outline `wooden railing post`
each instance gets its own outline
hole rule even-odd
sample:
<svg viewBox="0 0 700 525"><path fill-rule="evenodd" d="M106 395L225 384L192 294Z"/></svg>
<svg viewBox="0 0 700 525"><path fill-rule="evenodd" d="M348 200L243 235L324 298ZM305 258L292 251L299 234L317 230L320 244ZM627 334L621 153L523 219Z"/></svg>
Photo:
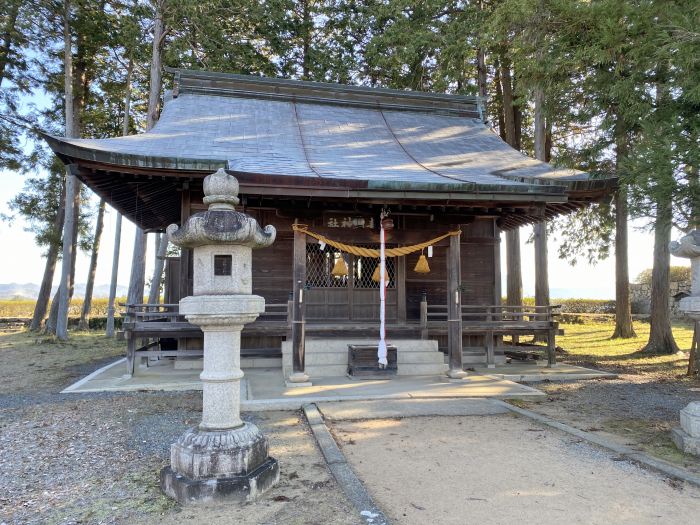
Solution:
<svg viewBox="0 0 700 525"><path fill-rule="evenodd" d="M558 324L554 322L553 310L551 306L548 306L546 310L547 316L546 316L549 323L550 327L548 331L547 342L547 354L548 362L547 367L554 367L556 364L556 354L555 356L556 346L555 340Z"/></svg>
<svg viewBox="0 0 700 525"><path fill-rule="evenodd" d="M424 290L422 293L420 305L420 335L422 340L428 340L428 311L427 294Z"/></svg>
<svg viewBox="0 0 700 525"><path fill-rule="evenodd" d="M487 368L495 368L495 362L494 333L492 327L490 326L490 329L486 336L487 364ZM492 325L492 307L488 306L487 309L487 317L486 322L490 325Z"/></svg>

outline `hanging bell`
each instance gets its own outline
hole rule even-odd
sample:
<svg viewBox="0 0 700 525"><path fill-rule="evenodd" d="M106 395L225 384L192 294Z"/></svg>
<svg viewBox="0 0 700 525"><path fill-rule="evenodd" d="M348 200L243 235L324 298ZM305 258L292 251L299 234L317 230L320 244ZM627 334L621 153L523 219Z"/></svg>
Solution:
<svg viewBox="0 0 700 525"><path fill-rule="evenodd" d="M344 277L348 275L348 267L344 259L341 254L336 260L333 268L331 273L334 277L339 278Z"/></svg>
<svg viewBox="0 0 700 525"><path fill-rule="evenodd" d="M425 255L422 252L414 268L414 272L419 273L426 274L430 272L429 264Z"/></svg>
<svg viewBox="0 0 700 525"><path fill-rule="evenodd" d="M373 273L372 278L373 281L379 283L380 281L380 264L377 264ZM389 279L389 276L385 266L384 277L385 282L388 286Z"/></svg>

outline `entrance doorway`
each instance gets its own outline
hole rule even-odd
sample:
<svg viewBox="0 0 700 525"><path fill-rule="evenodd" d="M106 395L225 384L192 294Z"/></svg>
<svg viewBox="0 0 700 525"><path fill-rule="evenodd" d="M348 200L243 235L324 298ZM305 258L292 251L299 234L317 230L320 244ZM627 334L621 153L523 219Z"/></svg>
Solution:
<svg viewBox="0 0 700 525"><path fill-rule="evenodd" d="M324 250L316 243L306 245L306 283L307 289L306 319L312 321L379 321L379 283L374 281L372 277L378 265L378 259L358 256L342 253L332 247L326 245ZM388 277L388 284L386 290L386 322L394 322L398 320L397 285L399 281L397 273L398 269L395 258L389 257L385 260ZM348 269L347 275L335 276L331 272L341 257L345 262ZM378 245L363 245L363 247L378 249Z"/></svg>

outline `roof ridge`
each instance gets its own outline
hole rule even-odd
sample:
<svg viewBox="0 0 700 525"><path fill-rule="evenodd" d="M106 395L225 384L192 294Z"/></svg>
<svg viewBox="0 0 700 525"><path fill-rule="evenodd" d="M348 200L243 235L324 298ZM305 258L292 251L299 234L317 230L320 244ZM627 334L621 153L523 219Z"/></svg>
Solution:
<svg viewBox="0 0 700 525"><path fill-rule="evenodd" d="M175 74L173 93L175 99L182 93L203 94L222 96L284 100L305 103L340 105L377 109L389 109L401 111L418 111L451 114L464 117L481 118L484 102L481 97L416 91L408 91L330 83L305 81L279 78L166 68L167 73Z"/></svg>

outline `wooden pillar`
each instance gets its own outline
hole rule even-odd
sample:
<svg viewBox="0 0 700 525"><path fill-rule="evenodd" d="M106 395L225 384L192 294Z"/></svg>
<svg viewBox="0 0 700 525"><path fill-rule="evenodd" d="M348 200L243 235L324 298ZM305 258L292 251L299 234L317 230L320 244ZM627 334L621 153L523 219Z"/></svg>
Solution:
<svg viewBox="0 0 700 525"><path fill-rule="evenodd" d="M396 258L396 276L397 298L397 319L400 324L405 324L407 319L406 306L406 256Z"/></svg>
<svg viewBox="0 0 700 525"><path fill-rule="evenodd" d="M420 332L422 340L428 340L428 319L427 315L428 311L427 294L424 290L421 295L420 310Z"/></svg>
<svg viewBox="0 0 700 525"><path fill-rule="evenodd" d="M309 378L305 371L305 310L306 300L305 296L306 270L306 234L294 230L293 251L293 308L292 331L292 373L287 380L287 386L297 385L303 383L308 384Z"/></svg>
<svg viewBox="0 0 700 525"><path fill-rule="evenodd" d="M535 306L550 306L550 296L548 272L548 256L547 233L547 225L545 221L533 225L535 260ZM544 338L540 335L535 335L534 342L543 342Z"/></svg>
<svg viewBox="0 0 700 525"><path fill-rule="evenodd" d="M192 294L192 290L190 284L190 277L192 250L180 248L179 271L179 294L178 301ZM188 182L184 182L182 187L181 198L180 225L184 225L190 217L191 207L191 196ZM202 339L182 338L177 339L177 346L178 350L199 349L203 343Z"/></svg>
<svg viewBox="0 0 700 525"><path fill-rule="evenodd" d="M519 228L506 231L506 249L507 281L507 306L522 306L523 299L521 261ZM520 337L514 334L512 336L513 346L517 345Z"/></svg>
<svg viewBox="0 0 700 525"><path fill-rule="evenodd" d="M495 218L493 224L494 250L493 254L494 258L494 292L493 305L497 307L501 306L502 302L502 271L501 248L501 230ZM491 368L495 366L495 347L502 347L502 336L489 334L485 336L487 349L487 367ZM495 308L493 312L494 319L502 318L502 312L499 308ZM494 354L494 358L490 361L488 356L489 350L489 346Z"/></svg>
<svg viewBox="0 0 700 525"><path fill-rule="evenodd" d="M500 306L502 301L502 283L501 254L501 231L494 218L493 225L494 246L493 250L494 264L494 290L493 305Z"/></svg>
<svg viewBox="0 0 700 525"><path fill-rule="evenodd" d="M495 368L495 339L494 335L493 330L489 330L485 336L486 338L487 362L487 368ZM493 321L492 309L487 307L487 316L486 320L488 324L491 324ZM495 317L498 317L497 313Z"/></svg>
<svg viewBox="0 0 700 525"><path fill-rule="evenodd" d="M181 299L190 295L191 294L189 277L190 271L190 260L191 250L183 248L180 249L180 285L179 290ZM188 183L184 183L181 195L181 206L180 221L181 225L186 223L190 216L191 200L189 185Z"/></svg>
<svg viewBox="0 0 700 525"><path fill-rule="evenodd" d="M549 329L547 339L547 358L548 360L547 367L554 367L556 364L556 358L555 351L556 347L555 338L557 330L557 326L554 322L554 326Z"/></svg>
<svg viewBox="0 0 700 525"><path fill-rule="evenodd" d="M449 365L448 376L452 378L464 378L466 374L463 369L462 340L461 281L461 263L460 244L461 236L450 236L447 260L447 286L448 340L448 357Z"/></svg>
<svg viewBox="0 0 700 525"><path fill-rule="evenodd" d="M548 273L548 258L547 235L546 222L542 221L534 225L534 239L535 261L535 304L538 306L549 306L550 300Z"/></svg>

